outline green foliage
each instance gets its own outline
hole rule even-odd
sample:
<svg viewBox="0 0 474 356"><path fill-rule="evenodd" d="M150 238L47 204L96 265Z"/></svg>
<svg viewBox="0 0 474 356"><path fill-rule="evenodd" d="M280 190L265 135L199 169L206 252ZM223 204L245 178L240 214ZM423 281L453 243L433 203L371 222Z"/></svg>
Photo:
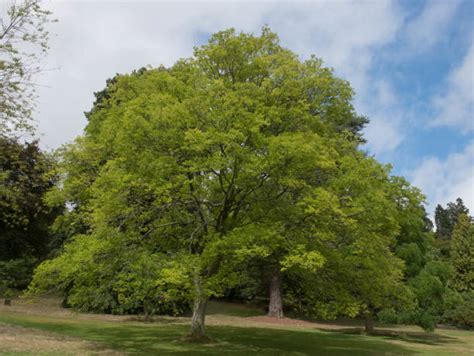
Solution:
<svg viewBox="0 0 474 356"><path fill-rule="evenodd" d="M189 310L190 291L191 287L189 283L189 269L186 268L186 256L171 258L167 256L152 254L143 251L140 255L134 258L132 263L127 268L118 274L117 280L114 284L114 289L117 293L118 300L120 307L123 311L138 310L143 309L145 315L156 314L166 314L177 315Z"/></svg>
<svg viewBox="0 0 474 356"><path fill-rule="evenodd" d="M453 284L454 289L461 293L474 291L474 223L472 219L465 214L460 214L453 231L452 237L450 261L454 269Z"/></svg>
<svg viewBox="0 0 474 356"><path fill-rule="evenodd" d="M65 293L66 299L66 304L84 311L105 312L124 314L144 311L145 315L160 314L179 314L189 309L189 269L186 265L184 256L174 259L162 254L152 253L128 244L126 240L109 231L107 236L87 235L78 235L70 242L65 245L63 253L53 260L44 261L37 269L29 289L29 294L35 294L47 291L57 291Z"/></svg>
<svg viewBox="0 0 474 356"><path fill-rule="evenodd" d="M330 178L324 186L316 189L313 195L305 200L305 208L308 215L305 220L311 228L318 246L318 250L325 259L324 265L315 273L293 274L286 284L287 294L292 307L307 314L325 318L334 318L340 315L352 317L370 314L374 316L386 309L400 311L413 309L414 297L410 290L404 286L403 261L392 252L400 233L401 215L398 201L392 196L405 194L400 187L410 188L406 183L400 185L398 179L391 180L388 175L389 169L362 155L347 154L339 160L339 171Z"/></svg>
<svg viewBox="0 0 474 356"><path fill-rule="evenodd" d="M405 262L405 278L408 279L415 277L432 257L433 253L433 242L432 225L423 206L424 197L418 189L412 186L404 179L400 177L392 177L392 199L395 201L397 210L397 219L399 226L399 231L396 238L396 243L394 247L395 254Z"/></svg>
<svg viewBox="0 0 474 356"><path fill-rule="evenodd" d="M472 291L470 292L464 293L458 302L454 306L453 308L447 310L444 315L444 319L450 323L459 327L470 329L474 329L474 292Z"/></svg>
<svg viewBox="0 0 474 356"><path fill-rule="evenodd" d="M35 263L47 256L50 251L53 237L49 231L49 226L61 211L61 207L51 208L46 205L43 200L45 194L55 183L57 178L51 173L55 163L52 158L40 150L37 141L23 144L12 138L0 137L0 274L4 282L8 280L11 288L25 288L29 281Z"/></svg>
<svg viewBox="0 0 474 356"><path fill-rule="evenodd" d="M450 240L452 237L453 230L457 222L460 215L468 215L469 211L463 202L461 198L457 198L455 202L449 202L446 208L444 208L440 205L437 205L435 212L436 235L439 240ZM449 247L446 253L446 255L449 255Z"/></svg>
<svg viewBox="0 0 474 356"><path fill-rule="evenodd" d="M37 259L33 257L26 257L4 261L0 261L0 288L26 289L31 280L33 270L37 263Z"/></svg>
<svg viewBox="0 0 474 356"><path fill-rule="evenodd" d="M429 330L433 330L442 317L445 311L451 308L456 302L457 295L448 288L449 281L452 275L452 271L449 265L440 261L433 261L426 264L419 274L408 282L410 288L416 296L417 304L417 308L406 316L406 320L419 325L425 329Z"/></svg>

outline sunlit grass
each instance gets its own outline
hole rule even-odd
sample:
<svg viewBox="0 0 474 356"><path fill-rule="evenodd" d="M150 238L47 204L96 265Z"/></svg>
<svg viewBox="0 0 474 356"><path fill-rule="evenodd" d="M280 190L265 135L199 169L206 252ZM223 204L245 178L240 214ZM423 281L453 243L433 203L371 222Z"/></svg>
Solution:
<svg viewBox="0 0 474 356"><path fill-rule="evenodd" d="M159 318L154 323L145 323L123 319L115 321L102 320L95 318L88 319L85 315L54 316L26 314L17 311L13 312L3 309L0 315L0 321L9 324L38 329L66 336L71 336L101 344L105 348L128 353L147 354L224 354L245 355L250 354L273 355L289 354L310 355L343 355L420 354L433 355L474 354L474 332L455 330L439 330L435 333L426 333L415 327L399 327L379 329L380 336L368 336L359 333L356 327L334 331L320 330L312 328L278 326L276 329L270 325L262 325L246 319L247 316L261 315L264 311L259 308L225 303L211 303L209 310L211 319L223 323L210 323L207 329L212 342L208 344L194 344L182 341L181 337L188 332L189 325L187 319Z"/></svg>

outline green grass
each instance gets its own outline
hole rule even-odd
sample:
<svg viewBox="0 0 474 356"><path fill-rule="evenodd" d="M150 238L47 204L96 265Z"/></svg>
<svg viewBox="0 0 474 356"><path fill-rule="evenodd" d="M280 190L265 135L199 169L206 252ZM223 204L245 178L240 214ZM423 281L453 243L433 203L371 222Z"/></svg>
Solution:
<svg viewBox="0 0 474 356"><path fill-rule="evenodd" d="M207 344L194 344L179 340L188 332L189 324L172 319L165 319L152 323L143 323L128 321L108 321L79 318L73 315L69 318L27 314L3 311L0 315L0 322L37 329L100 343L105 347L134 354L181 354L224 355L228 354L241 355L255 354L266 355L377 355L389 354L418 355L446 355L469 354L473 352L474 332L455 330L443 330L436 333L425 333L409 327L405 329L380 329L383 336L369 336L354 333L354 328L338 331L326 331L311 329L250 327L240 327L229 325L212 325L207 327L207 332L214 342ZM216 303L211 303L209 312L216 319L222 314L231 314L239 317L262 314L261 310L250 307Z"/></svg>
<svg viewBox="0 0 474 356"><path fill-rule="evenodd" d="M132 353L162 354L167 353L198 354L249 354L256 353L265 355L288 354L346 354L350 352L355 355L379 354L385 352L408 354L409 350L403 346L394 345L372 337L315 331L280 330L257 328L245 328L225 326L208 326L208 333L215 342L208 344L195 344L179 341L180 336L186 335L189 326L170 323L166 324L149 324L98 322L55 320L51 318L1 314L0 321L21 326L40 329L64 335L74 336L87 340L99 342L110 348Z"/></svg>

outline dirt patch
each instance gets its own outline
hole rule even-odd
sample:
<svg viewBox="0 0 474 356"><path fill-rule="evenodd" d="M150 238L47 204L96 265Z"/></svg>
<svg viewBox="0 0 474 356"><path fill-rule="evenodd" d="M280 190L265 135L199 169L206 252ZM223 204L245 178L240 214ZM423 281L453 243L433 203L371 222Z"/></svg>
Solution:
<svg viewBox="0 0 474 356"><path fill-rule="evenodd" d="M44 332L39 330L26 328L0 323L0 352L19 352L26 353L30 352L35 354L50 353L82 355L87 354L112 355L122 355L119 352L106 349L99 344L70 337Z"/></svg>

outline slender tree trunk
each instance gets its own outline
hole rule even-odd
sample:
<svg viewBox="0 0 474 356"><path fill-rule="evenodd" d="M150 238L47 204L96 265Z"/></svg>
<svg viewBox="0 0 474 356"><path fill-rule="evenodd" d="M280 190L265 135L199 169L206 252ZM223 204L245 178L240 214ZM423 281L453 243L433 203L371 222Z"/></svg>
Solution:
<svg viewBox="0 0 474 356"><path fill-rule="evenodd" d="M206 338L205 331L205 314L207 302L207 299L204 294L202 286L202 279L197 275L194 279L195 294L194 301L192 321L191 326L191 330L189 336L193 339L199 340Z"/></svg>
<svg viewBox="0 0 474 356"><path fill-rule="evenodd" d="M270 283L270 297L268 315L269 317L283 318L283 307L281 285L281 279L280 270L277 265L272 272Z"/></svg>
<svg viewBox="0 0 474 356"><path fill-rule="evenodd" d="M149 320L150 322L150 317L147 303L145 300L143 305L144 313L144 321L148 322Z"/></svg>
<svg viewBox="0 0 474 356"><path fill-rule="evenodd" d="M367 313L365 317L365 332L369 334L374 332L374 321L370 313Z"/></svg>

